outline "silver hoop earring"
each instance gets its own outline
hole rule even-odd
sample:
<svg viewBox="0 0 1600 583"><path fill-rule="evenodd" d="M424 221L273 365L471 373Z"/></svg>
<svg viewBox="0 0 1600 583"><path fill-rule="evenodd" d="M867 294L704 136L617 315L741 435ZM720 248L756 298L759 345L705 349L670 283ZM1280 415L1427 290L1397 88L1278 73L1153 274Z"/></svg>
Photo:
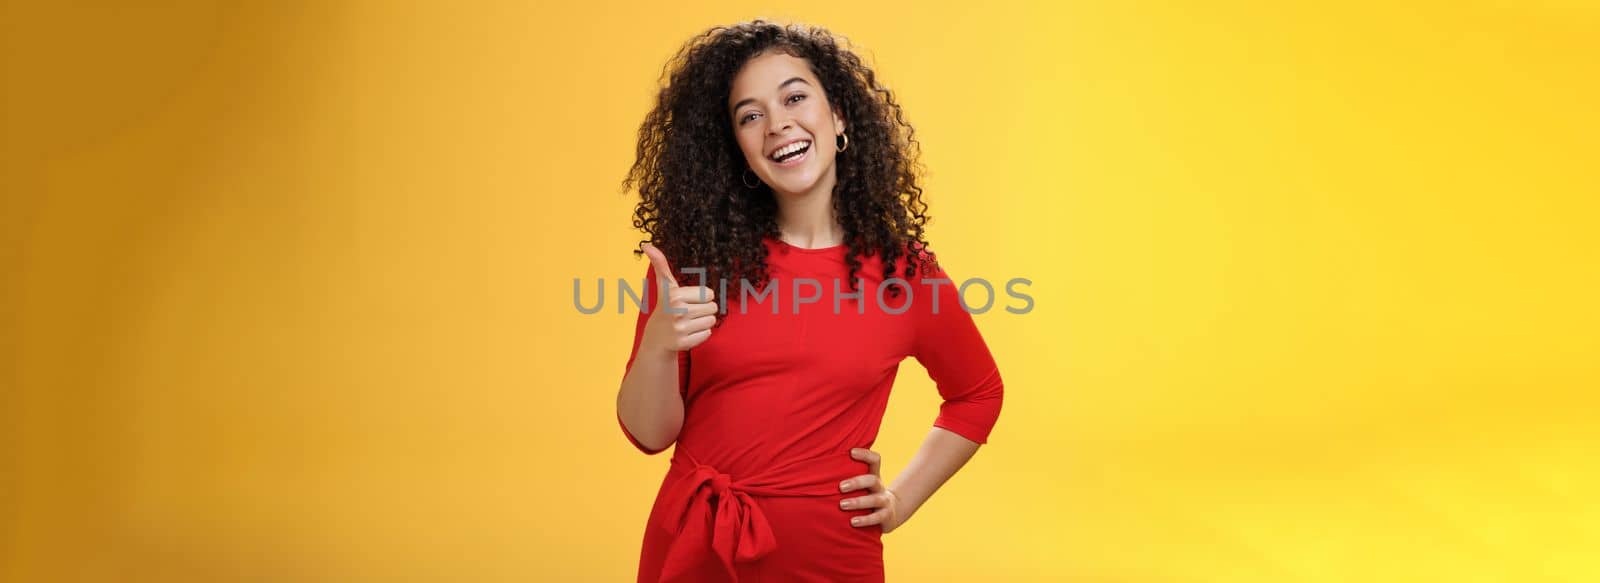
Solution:
<svg viewBox="0 0 1600 583"><path fill-rule="evenodd" d="M849 139L847 135L841 132L836 140L837 151L843 152L848 149L849 143Z"/></svg>
<svg viewBox="0 0 1600 583"><path fill-rule="evenodd" d="M748 189L757 189L761 184L759 176L758 175L754 185L744 177L753 174L749 168L746 168L741 175L741 181Z"/></svg>

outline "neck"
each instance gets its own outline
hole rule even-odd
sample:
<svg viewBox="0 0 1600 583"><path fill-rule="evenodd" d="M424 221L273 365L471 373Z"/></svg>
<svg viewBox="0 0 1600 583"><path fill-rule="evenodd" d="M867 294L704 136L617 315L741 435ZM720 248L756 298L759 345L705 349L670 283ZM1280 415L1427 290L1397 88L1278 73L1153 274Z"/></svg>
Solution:
<svg viewBox="0 0 1600 583"><path fill-rule="evenodd" d="M783 240L789 244L804 248L819 248L842 244L843 232L837 222L832 205L833 190L837 180L835 172L830 170L807 192L794 194L775 192L778 206L777 222Z"/></svg>

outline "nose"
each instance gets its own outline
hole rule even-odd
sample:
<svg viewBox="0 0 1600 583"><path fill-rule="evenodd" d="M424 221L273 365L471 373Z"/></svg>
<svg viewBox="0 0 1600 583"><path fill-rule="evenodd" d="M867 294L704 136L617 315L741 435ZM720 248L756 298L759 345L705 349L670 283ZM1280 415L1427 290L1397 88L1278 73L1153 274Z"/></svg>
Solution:
<svg viewBox="0 0 1600 583"><path fill-rule="evenodd" d="M780 135L793 126L792 118L785 114L781 116L777 115L769 116L769 135Z"/></svg>

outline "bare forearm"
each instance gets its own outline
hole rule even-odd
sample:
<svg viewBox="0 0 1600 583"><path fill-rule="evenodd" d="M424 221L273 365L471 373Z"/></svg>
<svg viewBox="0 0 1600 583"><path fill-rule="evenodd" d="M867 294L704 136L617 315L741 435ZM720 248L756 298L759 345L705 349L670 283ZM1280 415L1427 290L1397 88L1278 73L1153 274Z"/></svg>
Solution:
<svg viewBox="0 0 1600 583"><path fill-rule="evenodd" d="M908 519L924 503L951 477L966 464L979 448L979 444L946 429L935 427L930 432L917 452L904 470L900 472L891 488L903 506L904 514L900 521Z"/></svg>
<svg viewBox="0 0 1600 583"><path fill-rule="evenodd" d="M684 406L679 390L677 352L649 350L642 346L620 386L617 399L618 416L629 432L643 445L652 449L663 449L675 441L682 426Z"/></svg>

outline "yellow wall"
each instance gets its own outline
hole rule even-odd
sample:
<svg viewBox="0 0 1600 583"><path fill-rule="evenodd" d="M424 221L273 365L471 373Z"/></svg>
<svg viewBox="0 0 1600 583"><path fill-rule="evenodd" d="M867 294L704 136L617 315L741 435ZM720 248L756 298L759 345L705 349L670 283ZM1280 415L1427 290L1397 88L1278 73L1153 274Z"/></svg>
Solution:
<svg viewBox="0 0 1600 583"><path fill-rule="evenodd" d="M710 25L764 15L824 24L856 41L901 98L926 150L933 242L954 276L1033 279L1034 313L977 317L1008 382L1006 407L990 445L909 524L886 538L891 580L1142 581L1592 581L1600 579L1600 509L1597 225L1600 7L1587 2L1190 2L868 7L856 2L775 3L763 10L744 2L405 7L395 2L92 3L7 7L0 303L0 581L431 581L628 580L644 520L667 457L639 456L616 429L612 402L630 341L632 315L580 315L570 304L572 277L638 278L623 176L661 65L682 40ZM879 444L891 475L907 460L934 417L937 397L919 366L906 363Z"/></svg>

